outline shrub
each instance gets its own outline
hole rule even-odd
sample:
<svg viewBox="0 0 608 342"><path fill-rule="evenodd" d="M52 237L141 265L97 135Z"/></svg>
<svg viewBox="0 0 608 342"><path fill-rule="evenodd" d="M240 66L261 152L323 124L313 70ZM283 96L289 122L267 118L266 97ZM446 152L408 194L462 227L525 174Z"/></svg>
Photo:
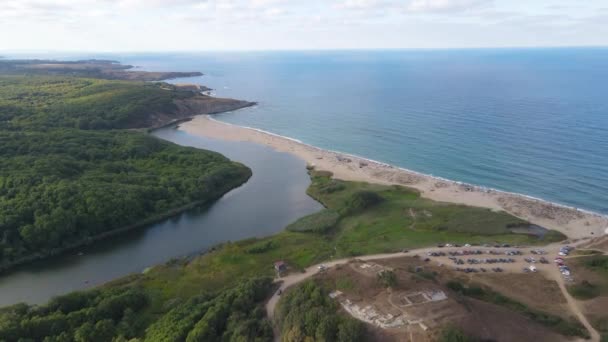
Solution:
<svg viewBox="0 0 608 342"><path fill-rule="evenodd" d="M333 173L329 171L314 171L313 177L329 178L333 177Z"/></svg>
<svg viewBox="0 0 608 342"><path fill-rule="evenodd" d="M360 212L364 210L372 207L382 202L383 198L377 193L372 191L362 190L354 193L347 201L344 209L346 213L352 214Z"/></svg>
<svg viewBox="0 0 608 342"><path fill-rule="evenodd" d="M335 211L327 209L311 215L309 215L299 219L293 223L289 225L286 229L290 231L302 232L306 232L323 233L327 232L336 226L340 218L339 214Z"/></svg>
<svg viewBox="0 0 608 342"><path fill-rule="evenodd" d="M600 291L598 287L585 280L583 280L580 284L576 284L568 287L568 290L573 297L584 300L594 298L600 295Z"/></svg>
<svg viewBox="0 0 608 342"><path fill-rule="evenodd" d="M474 342L479 340L473 337L466 334L459 328L453 326L449 326L443 330L439 339L439 342Z"/></svg>
<svg viewBox="0 0 608 342"><path fill-rule="evenodd" d="M608 272L608 256L596 256L586 261L586 266L590 268L594 269L594 271L601 271Z"/></svg>
<svg viewBox="0 0 608 342"><path fill-rule="evenodd" d="M332 180L327 183L320 186L319 187L319 192L325 194L331 194L340 191L344 190L346 187L343 182L335 180Z"/></svg>
<svg viewBox="0 0 608 342"><path fill-rule="evenodd" d="M276 242L272 240L267 240L269 241L262 241L253 245L246 250L246 253L253 254L261 254L273 249L277 248L278 246L277 242Z"/></svg>
<svg viewBox="0 0 608 342"><path fill-rule="evenodd" d="M398 281L396 275L393 271L389 270L384 270L380 272L379 272L377 278L378 276L378 281L385 287L387 288L396 286Z"/></svg>
<svg viewBox="0 0 608 342"><path fill-rule="evenodd" d="M309 280L299 285L293 290L283 295L278 304L275 315L278 327L281 331L282 341L336 341L340 342L355 341L360 341L364 339L364 324L348 315L340 314L339 305L329 297L328 291L313 281Z"/></svg>

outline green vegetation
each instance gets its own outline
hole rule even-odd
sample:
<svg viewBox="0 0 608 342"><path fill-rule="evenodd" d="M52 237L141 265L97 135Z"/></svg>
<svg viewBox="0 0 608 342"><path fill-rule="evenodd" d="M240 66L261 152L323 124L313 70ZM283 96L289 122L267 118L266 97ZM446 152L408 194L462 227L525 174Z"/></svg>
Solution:
<svg viewBox="0 0 608 342"><path fill-rule="evenodd" d="M336 211L326 209L321 211L301 218L289 225L286 229L290 231L301 232L326 233L335 227L341 217Z"/></svg>
<svg viewBox="0 0 608 342"><path fill-rule="evenodd" d="M566 320L558 316L530 308L524 304L507 297L490 289L481 287L476 285L466 286L459 282L455 281L450 281L445 285L453 291L462 295L505 307L521 314L538 323L548 327L561 334L567 336L577 336L585 338L589 338L588 331L578 321Z"/></svg>
<svg viewBox="0 0 608 342"><path fill-rule="evenodd" d="M275 241L271 240L266 240L268 241L261 241L257 243L246 249L246 252L252 254L258 254L265 253L269 251L278 247L277 243Z"/></svg>
<svg viewBox="0 0 608 342"><path fill-rule="evenodd" d="M105 290L95 290L87 292L77 292L51 300L47 305L39 307L20 304L3 309L0 313L0 340L7 341L27 340L36 341L110 341L112 336L134 337L141 331L142 323L139 315L149 303L149 299L145 292L137 288L116 288Z"/></svg>
<svg viewBox="0 0 608 342"><path fill-rule="evenodd" d="M384 201L382 196L378 193L373 191L367 190L357 190L347 198L344 206L340 209L343 214L356 214L373 207Z"/></svg>
<svg viewBox="0 0 608 342"><path fill-rule="evenodd" d="M0 77L0 267L47 255L176 213L186 208L211 201L244 182L251 175L248 169L213 152L181 147L138 133L118 130L146 126L151 116L176 109L174 101L192 95L163 84L157 84L60 77L12 77ZM0 312L0 340L89 341L122 341L128 339L206 341L266 341L273 337L261 305L272 289L269 278L256 279L260 276L274 276L273 261L284 260L296 271L331 258L394 251L446 242L465 243L500 242L531 244L539 241L527 235L512 233L508 228L528 223L510 215L477 208L433 202L406 188L333 180L329 173L311 171L312 183L308 192L328 208L289 225L288 230L267 238L227 243L190 262L171 262L154 268L145 274L133 275L93 291L70 294L39 307L17 305ZM321 287L311 281L284 295L276 312L285 341L308 338L330 341L352 341L362 339L363 329L360 322L337 314L338 307ZM390 274L380 278L388 286L394 283ZM563 237L549 234L549 242ZM342 287L353 286L345 280Z"/></svg>
<svg viewBox="0 0 608 342"><path fill-rule="evenodd" d="M378 280L382 286L387 288L394 287L396 286L398 281L396 275L393 271L388 270L384 270L380 272L379 272L377 276Z"/></svg>
<svg viewBox="0 0 608 342"><path fill-rule="evenodd" d="M74 130L54 130L47 132L0 132L0 267L29 256L49 254L98 235L162 216L194 203L206 203L216 199L229 190L243 183L251 173L243 166L235 164L217 153L182 147L142 134L123 132L86 132Z"/></svg>
<svg viewBox="0 0 608 342"><path fill-rule="evenodd" d="M120 64L116 61L95 59L75 61L39 60L15 60L3 59L0 55L0 74L5 75L51 76L59 76L82 77L104 79L117 79L147 81L155 81L181 77L201 76L201 72L160 72L138 71L130 70L133 66Z"/></svg>
<svg viewBox="0 0 608 342"><path fill-rule="evenodd" d="M327 291L313 281L308 281L285 293L279 303L276 310L276 320L281 331L282 341L286 342L309 341L336 341L340 342L364 340L364 324L349 316L338 314L338 304L330 298Z"/></svg>
<svg viewBox="0 0 608 342"><path fill-rule="evenodd" d="M575 284L568 286L568 290L573 297L583 300L587 300L602 296L608 295L608 256L594 254L594 255L580 257L572 260L571 267L573 267L575 274L582 274L585 278Z"/></svg>
<svg viewBox="0 0 608 342"><path fill-rule="evenodd" d="M565 236L557 232L551 231L541 240L529 235L512 233L510 229L515 226L526 226L527 222L504 212L497 212L487 209L437 202L422 198L417 191L397 186L387 186L355 182L347 182L331 179L331 174L311 171L312 183L308 191L311 196L325 205L328 209L340 213L342 217L331 231L330 236L335 243L338 255L358 255L382 252L395 252L402 249L433 245L440 242L463 243L485 243L502 242L516 244L531 244L546 243L563 240Z"/></svg>
<svg viewBox="0 0 608 342"><path fill-rule="evenodd" d="M592 271L600 273L603 275L608 275L608 256L602 256L604 255L600 256L595 256L584 260L584 265L589 269Z"/></svg>
<svg viewBox="0 0 608 342"><path fill-rule="evenodd" d="M328 173L311 172L312 183L308 191L334 212L339 212L353 193L363 189L375 192L384 199L378 204L360 212L342 216L335 227L322 233L294 231L285 231L269 237L260 239L251 239L225 244L183 266L163 265L153 268L146 275L146 284L158 290L176 296L182 295L186 297L200 289L219 290L247 278L257 276L274 276L273 263L278 260L285 260L290 268L296 271L327 260L351 256L355 247L358 252L368 254L399 251L403 249L430 246L440 242L472 243L477 242L505 242L523 244L546 243L528 235L512 233L504 226L522 221L509 215L476 208L439 203L423 199L415 192L405 188L331 180ZM338 191L320 194L327 184L340 187ZM471 226L479 229L476 233L457 231ZM414 208L418 212L416 221L409 215L409 208ZM476 219L484 219L485 225L477 225ZM439 225L448 228L439 230L433 228ZM419 276L435 277L432 274Z"/></svg>
<svg viewBox="0 0 608 342"><path fill-rule="evenodd" d="M185 301L173 300L166 301L161 295L138 286L132 286L105 288L84 292L77 292L51 300L48 304L39 307L22 304L3 309L0 313L0 341L101 341L126 341L133 338L149 341L271 341L273 336L271 326L266 318L263 303L272 290L271 278L256 278L239 284L233 288L216 294L200 294Z"/></svg>
<svg viewBox="0 0 608 342"><path fill-rule="evenodd" d="M151 118L161 113L169 114L177 110L174 100L192 97L194 93L187 91L178 91L172 86L162 83L151 83L127 81L113 81L94 79L63 77L52 77L0 76L0 129L11 130L47 130L51 128L74 128L90 130L136 128L148 127L151 123Z"/></svg>
<svg viewBox="0 0 608 342"><path fill-rule="evenodd" d="M263 276L275 277L276 273L273 267L274 261L285 260L292 270L297 271L314 264L319 263L332 257L332 245L321 236L315 234L291 232L286 231L264 239L251 239L230 243L226 243L212 251L201 256L184 265L178 264L159 265L149 270L141 279L148 287L164 293L169 297L188 298L202 290L213 291L221 290L234 285L238 282L252 277Z"/></svg>
<svg viewBox="0 0 608 342"><path fill-rule="evenodd" d="M568 287L569 293L574 297L581 300L592 300L594 299L601 300L608 295L608 256L595 254L573 258L568 261L569 265L580 280ZM608 311L604 310L588 313L589 321L602 336L602 341L608 340Z"/></svg>
<svg viewBox="0 0 608 342"><path fill-rule="evenodd" d="M577 249L571 254L574 256L583 256L600 255L604 254L603 252L598 250L582 249Z"/></svg>
<svg viewBox="0 0 608 342"><path fill-rule="evenodd" d="M182 147L136 132L99 130L139 127L146 124L152 115L176 110L174 99L192 96L193 92L183 92L164 84L57 77L0 76L0 271L16 264L43 257L128 229L176 214L193 206L208 203L245 182L252 175L249 169L214 152Z"/></svg>
<svg viewBox="0 0 608 342"><path fill-rule="evenodd" d="M578 299L585 300L591 299L599 296L601 293L600 289L595 285L586 280L580 281L580 283L572 285L568 287L568 292L574 297Z"/></svg>
<svg viewBox="0 0 608 342"><path fill-rule="evenodd" d="M443 329L439 338L439 342L476 342L480 340L468 335L461 330L457 327L453 326L449 326Z"/></svg>

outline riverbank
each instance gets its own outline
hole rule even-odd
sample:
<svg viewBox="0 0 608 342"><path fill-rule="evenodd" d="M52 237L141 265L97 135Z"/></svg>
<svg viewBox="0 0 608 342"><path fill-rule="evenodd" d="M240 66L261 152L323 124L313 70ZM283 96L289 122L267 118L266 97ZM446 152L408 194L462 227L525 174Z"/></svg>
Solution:
<svg viewBox="0 0 608 342"><path fill-rule="evenodd" d="M558 231L573 239L590 238L604 235L608 225L608 217L594 213L553 203L523 195L500 191L438 178L359 157L337 152L325 150L291 139L254 129L223 123L203 115L181 124L179 128L191 134L232 141L247 141L269 146L278 151L290 153L302 159L319 170L331 171L335 178L352 181L361 181L382 184L395 184L414 188L421 192L422 196L433 200L487 208L495 210L502 210L538 225Z"/></svg>
<svg viewBox="0 0 608 342"><path fill-rule="evenodd" d="M75 250L92 244L92 243L100 241L126 233L135 230L144 228L150 225L179 215L189 210L210 205L221 198L227 193L245 184L252 177L252 172L250 171L245 179L239 180L237 179L227 186L224 190L205 200L197 200L179 207L170 209L165 212L154 215L129 225L100 233L100 234L89 236L61 247L42 252L35 253L6 263L0 264L0 275L10 272L16 267L36 261L45 259L51 257L62 255Z"/></svg>

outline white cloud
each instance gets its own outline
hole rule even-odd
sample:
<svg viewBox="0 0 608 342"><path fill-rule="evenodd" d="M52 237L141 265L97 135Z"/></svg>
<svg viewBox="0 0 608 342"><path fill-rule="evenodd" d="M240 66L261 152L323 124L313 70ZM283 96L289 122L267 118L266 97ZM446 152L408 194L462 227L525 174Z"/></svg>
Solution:
<svg viewBox="0 0 608 342"><path fill-rule="evenodd" d="M412 0L406 7L407 10L411 12L425 12L429 13L446 12L454 12L470 10L471 9L489 5L494 1L492 0Z"/></svg>
<svg viewBox="0 0 608 342"><path fill-rule="evenodd" d="M383 0L346 0L341 2L336 5L337 8L350 9L375 9L390 6L395 4L394 2Z"/></svg>
<svg viewBox="0 0 608 342"><path fill-rule="evenodd" d="M606 16L606 0L573 1L569 0L0 0L0 31L11 33L0 35L0 49L86 49L125 50L308 48L415 47L492 46L498 43L511 46L536 44L555 45L608 44L607 26L602 24Z"/></svg>
<svg viewBox="0 0 608 342"><path fill-rule="evenodd" d="M256 8L273 6L284 3L286 2L283 0L251 0L250 3L252 7L256 7Z"/></svg>

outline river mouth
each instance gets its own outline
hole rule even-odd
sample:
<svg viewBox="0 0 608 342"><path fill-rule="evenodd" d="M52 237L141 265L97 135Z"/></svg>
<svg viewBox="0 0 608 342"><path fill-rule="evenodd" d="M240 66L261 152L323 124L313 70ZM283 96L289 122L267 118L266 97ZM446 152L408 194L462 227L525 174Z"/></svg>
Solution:
<svg viewBox="0 0 608 342"><path fill-rule="evenodd" d="M243 163L252 169L253 175L248 182L226 194L222 198L210 205L190 210L172 218L104 240L63 255L21 266L0 275L0 306L24 302L35 304L42 303L57 295L98 286L114 279L133 273L138 273L151 266L162 263L174 258L200 253L220 243L275 234L300 217L322 210L322 205L305 194L310 181L305 162L289 154L277 152L268 147L248 142L231 142L190 135L173 127L166 127L150 133L159 138L182 145L206 149L218 152L233 160Z"/></svg>

